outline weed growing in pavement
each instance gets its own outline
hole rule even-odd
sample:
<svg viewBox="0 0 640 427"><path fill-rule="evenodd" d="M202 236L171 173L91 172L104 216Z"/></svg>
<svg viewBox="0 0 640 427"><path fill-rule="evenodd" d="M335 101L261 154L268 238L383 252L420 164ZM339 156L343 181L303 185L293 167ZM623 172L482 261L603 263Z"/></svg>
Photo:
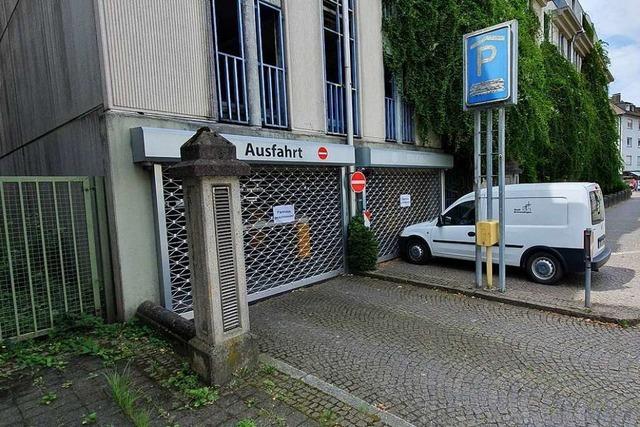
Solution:
<svg viewBox="0 0 640 427"><path fill-rule="evenodd" d="M256 422L252 419L247 418L240 421L236 424L236 427L256 427Z"/></svg>
<svg viewBox="0 0 640 427"><path fill-rule="evenodd" d="M318 420L322 426L333 426L337 424L337 418L336 414L332 411L328 409L324 409L322 413Z"/></svg>
<svg viewBox="0 0 640 427"><path fill-rule="evenodd" d="M214 387L204 386L200 383L199 378L192 372L187 364L183 364L182 368L174 373L166 379L162 381L164 385L174 389L179 392L189 399L188 407L197 408L211 404L219 398L218 390Z"/></svg>
<svg viewBox="0 0 640 427"><path fill-rule="evenodd" d="M48 392L42 396L40 402L42 404L47 406L54 402L57 398L57 394L53 392Z"/></svg>
<svg viewBox="0 0 640 427"><path fill-rule="evenodd" d="M275 374L276 368L272 365L266 364L262 364L264 365L261 365L261 372L266 375L272 375L274 372Z"/></svg>
<svg viewBox="0 0 640 427"><path fill-rule="evenodd" d="M18 371L29 369L35 372L43 368L55 368L61 370L65 369L70 358L74 356L88 355L98 357L108 366L113 366L116 361L130 358L138 354L145 354L151 350L168 351L168 344L148 328L135 321L121 324L104 324L101 319L87 315L64 315L55 322L56 326L47 337L25 341L15 342L4 342L0 354L0 376L6 378Z"/></svg>
<svg viewBox="0 0 640 427"><path fill-rule="evenodd" d="M286 427L286 419L282 416L278 415L273 411L268 410L268 409L263 408L259 410L259 415L264 418L268 419L271 423L272 424L281 427Z"/></svg>
<svg viewBox="0 0 640 427"><path fill-rule="evenodd" d="M91 412L91 413L83 415L81 422L82 425L88 425L95 424L97 421L97 416L96 412Z"/></svg>
<svg viewBox="0 0 640 427"><path fill-rule="evenodd" d="M150 425L149 413L136 407L136 401L140 400L140 396L131 386L131 381L126 371L122 374L115 372L105 374L106 380L110 387L114 400L125 414L132 422L137 427L146 427Z"/></svg>

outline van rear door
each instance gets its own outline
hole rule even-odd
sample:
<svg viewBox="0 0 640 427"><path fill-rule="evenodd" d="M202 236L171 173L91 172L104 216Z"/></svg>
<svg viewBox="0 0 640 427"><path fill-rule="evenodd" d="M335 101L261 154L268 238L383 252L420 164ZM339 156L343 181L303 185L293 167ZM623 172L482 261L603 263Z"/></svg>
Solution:
<svg viewBox="0 0 640 427"><path fill-rule="evenodd" d="M600 187L596 185L588 188L591 222L594 238L593 256L597 255L605 249L605 209L603 196Z"/></svg>

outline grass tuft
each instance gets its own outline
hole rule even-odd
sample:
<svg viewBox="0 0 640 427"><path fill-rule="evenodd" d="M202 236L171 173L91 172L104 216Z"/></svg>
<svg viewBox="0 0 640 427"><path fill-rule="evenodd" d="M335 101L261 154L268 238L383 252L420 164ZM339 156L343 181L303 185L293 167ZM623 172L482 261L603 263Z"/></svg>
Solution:
<svg viewBox="0 0 640 427"><path fill-rule="evenodd" d="M136 402L140 397L136 391L131 388L131 380L126 372L121 374L115 371L105 375L107 382L111 389L112 395L115 401L122 410L125 415L131 420L136 427L149 427L150 421L148 412L140 409L136 407Z"/></svg>

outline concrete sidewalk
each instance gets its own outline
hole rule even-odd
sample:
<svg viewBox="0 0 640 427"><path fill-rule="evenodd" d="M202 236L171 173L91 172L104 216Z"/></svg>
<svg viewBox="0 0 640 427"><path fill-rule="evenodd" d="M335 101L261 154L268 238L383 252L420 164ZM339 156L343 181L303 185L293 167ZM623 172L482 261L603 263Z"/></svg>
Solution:
<svg viewBox="0 0 640 427"><path fill-rule="evenodd" d="M592 306L590 310L584 308L584 275L578 274L566 276L558 286L546 286L531 282L523 271L517 268L507 268L507 292L503 294L496 291L476 290L474 286L474 266L472 262L444 259L435 259L425 266L414 265L398 260L381 264L376 272L368 274L373 277L403 283L407 283L519 305L605 321L631 325L640 323L640 193L634 193L632 198L611 208L606 211L607 241L613 252L611 259L599 272L594 272L592 278ZM497 275L493 283L497 285Z"/></svg>

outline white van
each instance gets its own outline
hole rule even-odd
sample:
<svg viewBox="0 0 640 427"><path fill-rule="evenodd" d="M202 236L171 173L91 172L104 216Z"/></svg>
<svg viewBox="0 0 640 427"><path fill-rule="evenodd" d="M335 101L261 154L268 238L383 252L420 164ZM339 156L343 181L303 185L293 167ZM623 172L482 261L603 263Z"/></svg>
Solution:
<svg viewBox="0 0 640 427"><path fill-rule="evenodd" d="M593 229L592 268L596 271L609 260L611 252L605 244L605 211L602 193L598 185L593 183L508 184L505 188L505 207L506 237L505 264L524 268L532 280L539 283L550 284L556 283L565 273L584 272L584 229ZM469 193L456 201L435 220L406 227L401 233L400 246L402 257L412 263L426 263L432 256L468 260L475 260L475 220L474 193ZM480 219L486 219L486 190L481 191ZM494 187L493 218L498 219L498 189ZM493 262L498 263L498 246L493 248Z"/></svg>

